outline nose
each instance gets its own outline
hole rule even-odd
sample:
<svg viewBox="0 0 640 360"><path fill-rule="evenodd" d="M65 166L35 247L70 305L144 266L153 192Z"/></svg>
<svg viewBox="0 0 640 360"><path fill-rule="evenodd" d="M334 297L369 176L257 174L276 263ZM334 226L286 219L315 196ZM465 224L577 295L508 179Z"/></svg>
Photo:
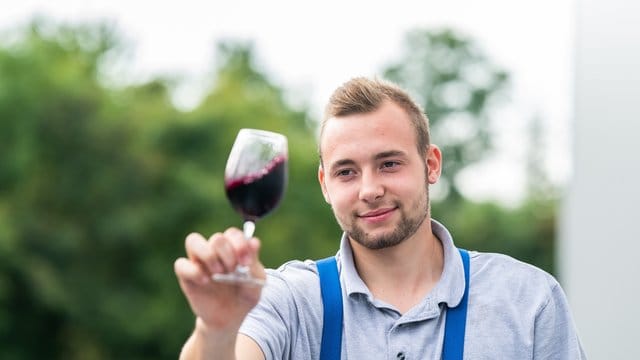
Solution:
<svg viewBox="0 0 640 360"><path fill-rule="evenodd" d="M363 172L361 179L360 189L359 194L359 199L366 202L374 202L381 198L384 194L385 189L381 181L375 172Z"/></svg>

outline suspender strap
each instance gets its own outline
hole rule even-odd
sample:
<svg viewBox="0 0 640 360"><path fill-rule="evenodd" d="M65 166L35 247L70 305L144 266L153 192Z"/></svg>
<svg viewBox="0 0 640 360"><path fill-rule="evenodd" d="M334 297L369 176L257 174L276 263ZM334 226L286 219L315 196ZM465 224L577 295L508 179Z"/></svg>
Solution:
<svg viewBox="0 0 640 360"><path fill-rule="evenodd" d="M323 306L323 325L320 360L333 360L340 359L341 353L343 318L342 294L336 260L333 256L316 262L320 279L321 291ZM469 253L465 250L459 249L463 261L465 280L465 288L463 298L458 306L447 309L442 360L463 360L465 331L468 297L470 276Z"/></svg>
<svg viewBox="0 0 640 360"><path fill-rule="evenodd" d="M463 297L459 305L453 308L448 308L446 317L444 341L442 357L443 360L462 360L464 351L464 343L467 309L469 286L469 253L465 250L459 249L463 262L465 277L465 288Z"/></svg>
<svg viewBox="0 0 640 360"><path fill-rule="evenodd" d="M320 360L336 360L340 359L341 353L343 318L342 293L340 284L336 258L332 256L318 261L316 261L320 278L321 292L323 304L323 324Z"/></svg>

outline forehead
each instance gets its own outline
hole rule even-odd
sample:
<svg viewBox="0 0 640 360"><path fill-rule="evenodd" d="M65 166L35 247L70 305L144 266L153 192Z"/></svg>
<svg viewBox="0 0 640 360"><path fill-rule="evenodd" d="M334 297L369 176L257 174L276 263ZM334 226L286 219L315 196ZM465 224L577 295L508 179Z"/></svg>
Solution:
<svg viewBox="0 0 640 360"><path fill-rule="evenodd" d="M416 137L415 130L407 113L395 103L388 101L382 104L378 109L370 113L356 114L340 117L329 118L325 124L320 141L320 150L324 163L344 159L351 159L356 156L373 156L379 152L392 151L402 151L408 153L412 151L417 154Z"/></svg>

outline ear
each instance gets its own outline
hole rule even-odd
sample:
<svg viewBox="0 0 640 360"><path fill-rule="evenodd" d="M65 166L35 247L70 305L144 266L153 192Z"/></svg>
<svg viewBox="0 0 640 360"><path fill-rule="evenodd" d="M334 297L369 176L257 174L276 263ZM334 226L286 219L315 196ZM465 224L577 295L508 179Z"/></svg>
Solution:
<svg viewBox="0 0 640 360"><path fill-rule="evenodd" d="M427 179L430 184L435 184L438 180L441 174L442 166L442 155L440 150L437 145L431 144L427 150L427 154L425 159L427 170Z"/></svg>
<svg viewBox="0 0 640 360"><path fill-rule="evenodd" d="M324 170L322 164L320 164L318 170L318 180L324 197L326 202L329 204L331 204L330 198L326 187Z"/></svg>

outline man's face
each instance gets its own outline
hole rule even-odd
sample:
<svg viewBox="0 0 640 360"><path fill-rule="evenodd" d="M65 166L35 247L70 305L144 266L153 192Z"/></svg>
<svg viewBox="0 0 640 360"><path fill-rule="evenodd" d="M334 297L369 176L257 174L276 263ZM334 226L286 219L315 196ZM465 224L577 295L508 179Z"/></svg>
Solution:
<svg viewBox="0 0 640 360"><path fill-rule="evenodd" d="M415 131L407 114L393 102L385 102L379 109L371 113L328 119L319 145L323 161L318 174L324 197L331 206L338 223L351 239L370 249L380 249L396 245L415 234L429 214L428 183L436 183L440 169L440 151L434 146L424 150L424 156L418 153Z"/></svg>

